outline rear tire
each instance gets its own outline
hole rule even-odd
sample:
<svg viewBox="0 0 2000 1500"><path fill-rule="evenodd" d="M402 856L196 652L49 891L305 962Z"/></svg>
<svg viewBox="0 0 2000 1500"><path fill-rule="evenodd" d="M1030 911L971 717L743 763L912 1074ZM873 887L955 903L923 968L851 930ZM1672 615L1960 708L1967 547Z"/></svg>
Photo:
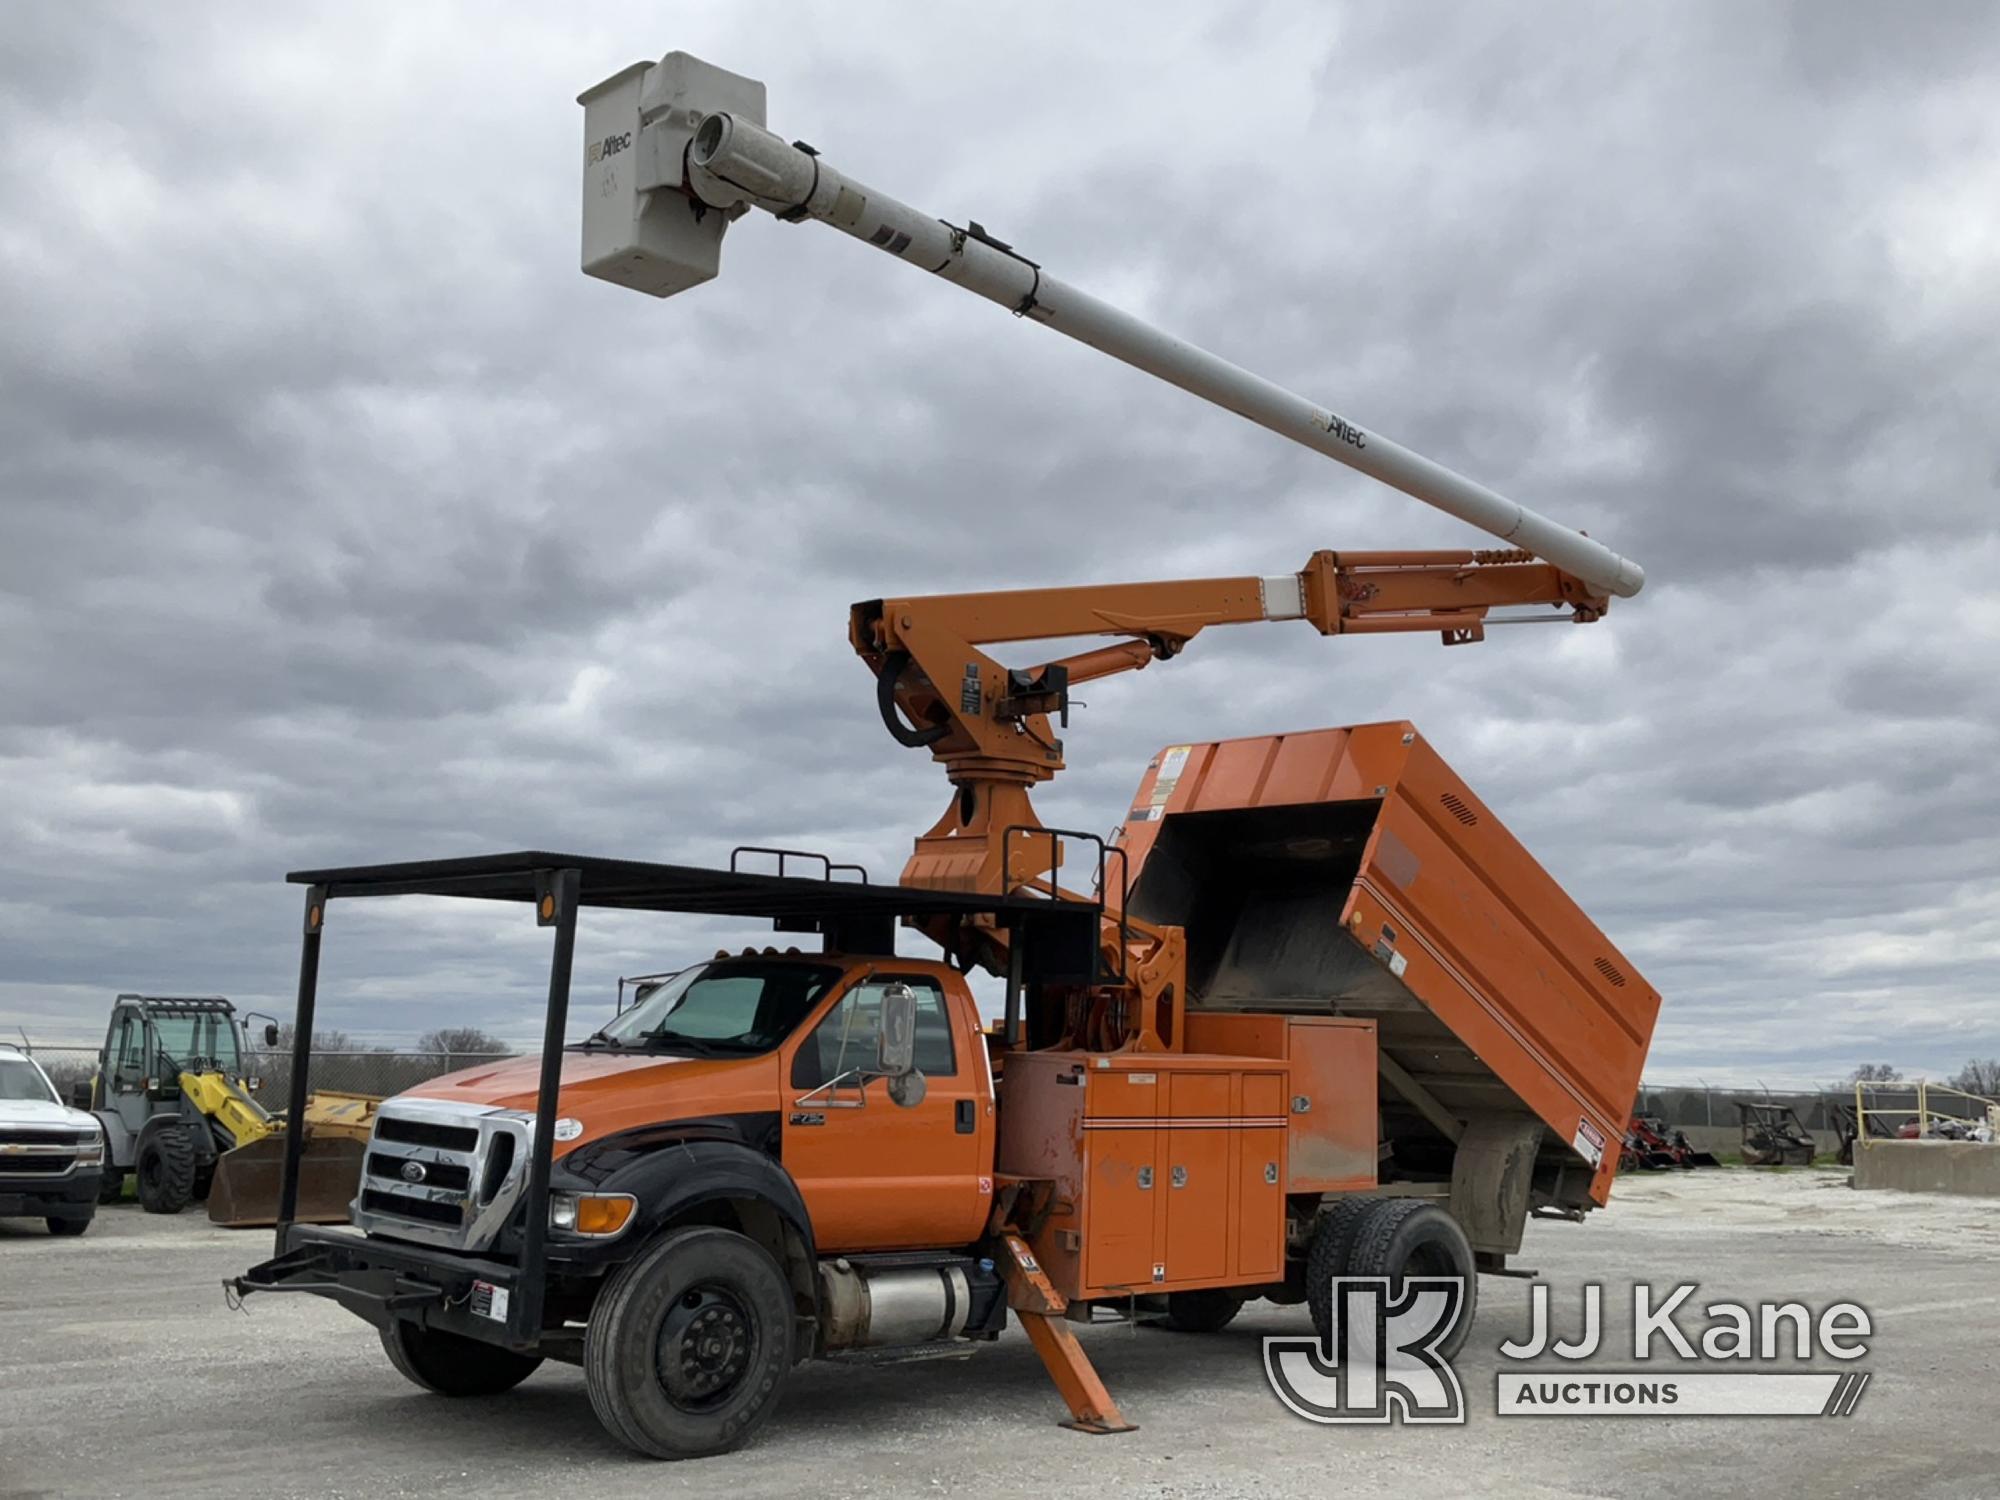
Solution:
<svg viewBox="0 0 2000 1500"><path fill-rule="evenodd" d="M434 1393L453 1398L497 1395L515 1387L541 1366L543 1357L516 1352L448 1331L427 1328L399 1318L379 1331L383 1348L393 1366L411 1382Z"/></svg>
<svg viewBox="0 0 2000 1500"><path fill-rule="evenodd" d="M1442 1207L1408 1198L1367 1201L1359 1217L1342 1274L1353 1277L1385 1277L1393 1300L1406 1276L1458 1277L1464 1286L1464 1299L1455 1325L1435 1346L1445 1359L1455 1354L1469 1336L1477 1305L1477 1271L1469 1241L1456 1221ZM1315 1288L1324 1287L1324 1303L1314 1305L1314 1326L1322 1341L1331 1342L1333 1323L1330 1278L1315 1284Z"/></svg>
<svg viewBox="0 0 2000 1500"><path fill-rule="evenodd" d="M194 1145L187 1131L181 1126L170 1126L154 1132L142 1146L137 1164L138 1194L145 1212L157 1214L177 1214L191 1203L196 1166Z"/></svg>
<svg viewBox="0 0 2000 1500"><path fill-rule="evenodd" d="M669 1460L729 1452L749 1439L775 1409L793 1361L793 1302L791 1289L769 1253L748 1238L729 1230L701 1225L667 1233L621 1269L601 1291L586 1329L583 1364L590 1401L600 1421L615 1438L639 1452Z"/></svg>
<svg viewBox="0 0 2000 1500"><path fill-rule="evenodd" d="M1197 1333L1214 1333L1226 1327L1239 1313L1246 1300L1240 1295L1223 1287L1168 1294L1164 1326L1177 1331Z"/></svg>
<svg viewBox="0 0 2000 1500"><path fill-rule="evenodd" d="M48 1231L52 1236L65 1237L81 1236L89 1229L93 1216L87 1215L80 1218L68 1217L50 1217L45 1220Z"/></svg>
<svg viewBox="0 0 2000 1500"><path fill-rule="evenodd" d="M1347 1275L1354 1241L1363 1219L1378 1200L1360 1197L1343 1197L1325 1207L1319 1216L1310 1242L1306 1272L1306 1298L1313 1326L1324 1341L1332 1325L1332 1280Z"/></svg>

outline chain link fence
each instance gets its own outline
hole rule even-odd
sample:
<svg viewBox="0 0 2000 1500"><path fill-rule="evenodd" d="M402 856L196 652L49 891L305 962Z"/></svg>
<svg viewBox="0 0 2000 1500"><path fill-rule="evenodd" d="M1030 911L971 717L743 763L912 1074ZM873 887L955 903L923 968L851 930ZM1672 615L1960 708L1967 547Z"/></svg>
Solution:
<svg viewBox="0 0 2000 1500"><path fill-rule="evenodd" d="M1633 1112L1659 1117L1665 1125L1680 1128L1708 1127L1737 1128L1740 1123L1738 1101L1788 1106L1795 1110L1806 1130L1832 1132L1838 1128L1842 1109L1851 1115L1855 1102L1855 1086L1850 1084L1809 1091L1765 1091L1757 1088L1725 1089L1646 1084L1642 1087ZM1863 1085L1869 1110L1914 1110L1918 1102L1918 1085L1915 1080ZM1978 1120L1984 1113L1973 1100L1940 1095L1931 1099L1931 1112Z"/></svg>
<svg viewBox="0 0 2000 1500"><path fill-rule="evenodd" d="M308 1083L315 1090L387 1097L444 1074L520 1055L512 1052L482 1053L369 1050L313 1052ZM63 1099L70 1100L75 1084L89 1080L98 1068L98 1050L87 1047L35 1046L27 1050L46 1071ZM259 1049L244 1053L244 1075L258 1082L258 1093L268 1107L281 1108L290 1093L291 1053Z"/></svg>

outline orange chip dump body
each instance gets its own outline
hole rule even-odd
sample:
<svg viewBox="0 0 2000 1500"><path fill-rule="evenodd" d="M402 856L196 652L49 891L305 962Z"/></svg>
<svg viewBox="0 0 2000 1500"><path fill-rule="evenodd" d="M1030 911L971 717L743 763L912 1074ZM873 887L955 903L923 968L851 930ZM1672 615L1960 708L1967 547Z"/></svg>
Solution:
<svg viewBox="0 0 2000 1500"><path fill-rule="evenodd" d="M1286 1012L1372 1019L1379 1038L1384 1136L1399 1152L1421 1156L1428 1142L1449 1147L1452 1126L1538 1119L1547 1128L1537 1147L1537 1182L1552 1200L1605 1202L1658 1013L1660 995L1410 724L1399 722L1168 747L1149 766L1121 834L1132 866L1129 905L1134 917L1187 929L1189 1012Z"/></svg>

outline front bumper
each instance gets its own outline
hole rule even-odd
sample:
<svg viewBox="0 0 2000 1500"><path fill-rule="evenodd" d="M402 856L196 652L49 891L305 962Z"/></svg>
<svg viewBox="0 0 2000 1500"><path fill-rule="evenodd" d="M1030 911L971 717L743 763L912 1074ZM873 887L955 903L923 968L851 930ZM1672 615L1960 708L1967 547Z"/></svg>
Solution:
<svg viewBox="0 0 2000 1500"><path fill-rule="evenodd" d="M542 1328L525 1326L531 1311L517 1294L518 1268L508 1263L367 1237L352 1230L295 1225L287 1232L284 1252L223 1283L226 1291L240 1298L256 1292L294 1292L327 1297L379 1328L399 1318L504 1347L550 1353Z"/></svg>
<svg viewBox="0 0 2000 1500"><path fill-rule="evenodd" d="M79 1218L94 1215L102 1177L99 1167L73 1168L59 1176L0 1176L0 1217L43 1217Z"/></svg>

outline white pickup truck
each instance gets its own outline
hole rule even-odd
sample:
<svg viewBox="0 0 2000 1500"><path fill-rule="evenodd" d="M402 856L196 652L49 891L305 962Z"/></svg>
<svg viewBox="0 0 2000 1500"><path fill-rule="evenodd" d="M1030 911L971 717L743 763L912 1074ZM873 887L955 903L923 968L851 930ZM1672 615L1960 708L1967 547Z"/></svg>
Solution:
<svg viewBox="0 0 2000 1500"><path fill-rule="evenodd" d="M104 1137L93 1115L63 1105L43 1069L30 1057L6 1044L0 1044L0 1217L42 1217L55 1235L82 1235L90 1225L97 1205L102 1172Z"/></svg>

